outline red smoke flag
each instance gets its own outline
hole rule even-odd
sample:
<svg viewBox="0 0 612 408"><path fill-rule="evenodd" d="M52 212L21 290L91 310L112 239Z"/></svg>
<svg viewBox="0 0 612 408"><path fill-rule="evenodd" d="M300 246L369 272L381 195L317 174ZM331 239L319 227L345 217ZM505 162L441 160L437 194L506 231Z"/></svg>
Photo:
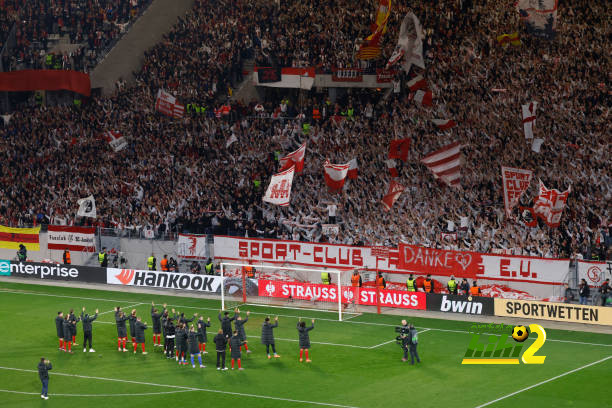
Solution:
<svg viewBox="0 0 612 408"><path fill-rule="evenodd" d="M390 143L388 158L391 159L399 159L405 162L407 161L411 140L412 139L407 138L403 138L405 139L393 140Z"/></svg>
<svg viewBox="0 0 612 408"><path fill-rule="evenodd" d="M413 99L417 104L421 106L425 106L429 107L432 106L432 102L433 98L432 92L429 90L418 90L415 94Z"/></svg>
<svg viewBox="0 0 612 408"><path fill-rule="evenodd" d="M382 202L384 207L386 211L390 211L391 208L405 189L402 185L393 180L390 183L388 193L383 197Z"/></svg>
<svg viewBox="0 0 612 408"><path fill-rule="evenodd" d="M558 227L560 224L561 216L571 189L571 187L565 191L561 192L555 189L548 189L539 179L539 195L533 207L533 211L535 215L544 220L549 227Z"/></svg>
<svg viewBox="0 0 612 408"><path fill-rule="evenodd" d="M349 179L357 179L358 177L358 164L356 158L353 158L349 163L349 167L347 175Z"/></svg>
<svg viewBox="0 0 612 408"><path fill-rule="evenodd" d="M328 187L331 192L339 192L343 188L345 181L349 168L349 164L331 164L327 159L324 164L324 175L325 181Z"/></svg>
<svg viewBox="0 0 612 408"><path fill-rule="evenodd" d="M263 198L263 201L282 206L289 206L292 183L295 169L293 166L285 171L272 176L270 183Z"/></svg>
<svg viewBox="0 0 612 408"><path fill-rule="evenodd" d="M518 204L520 198L529 187L533 174L532 170L527 170L518 168L514 168L502 166L501 168L503 187L504 200L506 216L509 217L513 208Z"/></svg>
<svg viewBox="0 0 612 408"><path fill-rule="evenodd" d="M386 164L391 177L395 178L399 177L399 174L396 167L396 161L392 159L389 159L385 161Z"/></svg>
<svg viewBox="0 0 612 408"><path fill-rule="evenodd" d="M175 97L171 94L161 89L157 93L155 108L158 111L168 116L176 118L182 118L184 115L184 106L178 102Z"/></svg>
<svg viewBox="0 0 612 408"><path fill-rule="evenodd" d="M284 171L288 169L292 166L295 166L295 170L298 174L303 171L305 154L306 148L306 142L295 151L290 153L284 157L279 160L281 165L280 171Z"/></svg>
<svg viewBox="0 0 612 408"><path fill-rule="evenodd" d="M457 124L454 120L450 119L432 119L433 123L440 129L443 130L447 130L452 128L453 127L457 126Z"/></svg>
<svg viewBox="0 0 612 408"><path fill-rule="evenodd" d="M421 161L433 173L435 178L440 179L449 186L454 187L459 186L460 180L461 159L460 142L456 141L440 149L425 156Z"/></svg>
<svg viewBox="0 0 612 408"><path fill-rule="evenodd" d="M417 76L410 80L407 84L407 85L411 92L415 92L419 90L420 89L427 89L427 83L425 79L420 75L417 75Z"/></svg>
<svg viewBox="0 0 612 408"><path fill-rule="evenodd" d="M536 113L538 102L533 102L521 106L522 110L522 116L523 120L522 121L524 127L525 139L532 139L534 136L533 130L536 124Z"/></svg>

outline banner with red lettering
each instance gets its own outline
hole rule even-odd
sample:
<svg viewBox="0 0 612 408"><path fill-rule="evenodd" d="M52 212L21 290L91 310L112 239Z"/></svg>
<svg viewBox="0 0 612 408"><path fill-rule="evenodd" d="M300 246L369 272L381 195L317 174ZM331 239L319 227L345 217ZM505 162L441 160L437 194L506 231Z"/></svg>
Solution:
<svg viewBox="0 0 612 408"><path fill-rule="evenodd" d="M190 259L205 260L209 257L208 251L208 247L206 242L207 236L205 235L179 234L177 246L177 253L180 258Z"/></svg>
<svg viewBox="0 0 612 408"><path fill-rule="evenodd" d="M184 105L178 102L175 96L159 88L156 98L155 106L155 110L169 116L176 118L183 118L185 110Z"/></svg>
<svg viewBox="0 0 612 408"><path fill-rule="evenodd" d="M247 262L270 264L291 264L309 267L326 267L340 270L361 269L378 270L387 273L416 273L424 275L466 277L474 279L528 282L534 283L560 285L565 281L569 266L569 259L553 259L497 254L482 254L474 252L434 249L404 244L400 244L399 248L387 248L389 256L383 257L379 255L380 247L365 247L307 242L214 236L214 255L217 260Z"/></svg>
<svg viewBox="0 0 612 408"><path fill-rule="evenodd" d="M530 184L533 174L534 173L530 170L501 166L503 185L504 202L505 206L506 216L509 217L513 208L519 203L519 199L528 188Z"/></svg>
<svg viewBox="0 0 612 408"><path fill-rule="evenodd" d="M95 237L95 227L83 227L65 226L49 225L47 235L48 249L53 250L65 250L76 251L95 252L96 250Z"/></svg>
<svg viewBox="0 0 612 408"><path fill-rule="evenodd" d="M379 68L376 71L376 82L379 83L387 83L392 82L395 77L397 73L397 71L395 70L391 70Z"/></svg>
<svg viewBox="0 0 612 408"><path fill-rule="evenodd" d="M291 190L295 169L293 165L287 170L273 175L269 185L262 201L282 206L288 206L290 201Z"/></svg>
<svg viewBox="0 0 612 408"><path fill-rule="evenodd" d="M302 300L332 302L338 302L338 287L333 284L329 285L298 282L294 282L263 280L258 280L258 296ZM426 294L423 292L411 292L396 290L388 290L384 289L379 291L378 296L381 307L388 307L425 310L426 306ZM360 305L377 305L377 290L373 288L361 287L363 288L341 287L342 292L341 303L348 303L354 302Z"/></svg>
<svg viewBox="0 0 612 408"><path fill-rule="evenodd" d="M539 195L533 207L533 211L535 215L544 220L549 227L557 227L560 225L560 221L571 187L570 187L564 192L554 189L548 189L539 179Z"/></svg>

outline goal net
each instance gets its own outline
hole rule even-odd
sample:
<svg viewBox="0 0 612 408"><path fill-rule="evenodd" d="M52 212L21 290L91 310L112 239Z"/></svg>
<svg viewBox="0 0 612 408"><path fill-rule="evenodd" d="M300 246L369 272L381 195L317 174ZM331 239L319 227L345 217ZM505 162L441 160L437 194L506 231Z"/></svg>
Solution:
<svg viewBox="0 0 612 408"><path fill-rule="evenodd" d="M351 271L343 271L335 269L313 269L268 265L255 265L243 263L220 263L220 272L224 281L221 292L222 309L232 309L243 304L248 304L284 308L309 309L337 314L339 320L345 320L358 314L356 305L354 301L354 292L350 286L350 279Z"/></svg>

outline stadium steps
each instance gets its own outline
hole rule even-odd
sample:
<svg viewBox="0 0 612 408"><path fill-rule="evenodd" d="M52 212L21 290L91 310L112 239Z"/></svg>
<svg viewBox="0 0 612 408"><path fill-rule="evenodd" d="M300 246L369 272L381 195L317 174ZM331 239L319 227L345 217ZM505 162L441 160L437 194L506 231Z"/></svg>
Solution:
<svg viewBox="0 0 612 408"><path fill-rule="evenodd" d="M244 77L243 80L234 91L230 101L241 101L246 104L250 103L252 101L260 101L261 99L256 87L254 86L252 77L255 64L255 59L244 59L242 68Z"/></svg>
<svg viewBox="0 0 612 408"><path fill-rule="evenodd" d="M91 74L91 88L102 88L103 95L111 95L114 91L116 82L120 77L130 84L134 82L133 72L138 71L144 61L144 52L161 41L164 34L170 30L180 16L184 16L193 6L195 0L154 0L150 6L106 56L95 68Z"/></svg>

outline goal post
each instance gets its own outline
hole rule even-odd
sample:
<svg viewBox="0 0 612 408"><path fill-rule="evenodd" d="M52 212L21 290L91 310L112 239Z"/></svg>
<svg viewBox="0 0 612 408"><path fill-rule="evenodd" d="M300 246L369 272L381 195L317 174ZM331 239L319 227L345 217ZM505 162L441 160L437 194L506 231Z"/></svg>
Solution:
<svg viewBox="0 0 612 408"><path fill-rule="evenodd" d="M352 270L327 269L329 268L314 269L285 266L258 264L220 262L220 272L223 282L221 286L221 309L240 304L252 304L260 306L299 308L338 313L338 320L342 321L346 314L351 315L355 314L342 309L348 307L350 303L346 298L354 298L349 282ZM329 283L323 282L322 273L329 274Z"/></svg>

